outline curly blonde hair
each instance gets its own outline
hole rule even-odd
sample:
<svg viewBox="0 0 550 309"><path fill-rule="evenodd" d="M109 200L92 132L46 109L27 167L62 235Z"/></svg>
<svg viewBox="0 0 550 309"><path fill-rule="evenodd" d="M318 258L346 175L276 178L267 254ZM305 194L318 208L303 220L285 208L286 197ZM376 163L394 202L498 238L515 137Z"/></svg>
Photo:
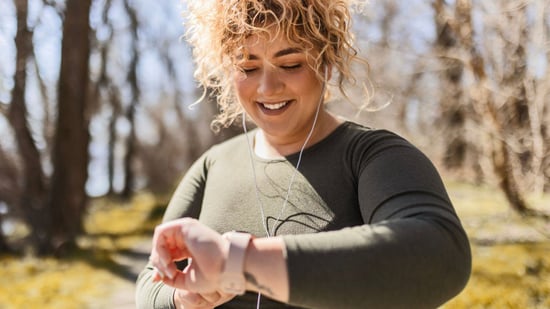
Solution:
<svg viewBox="0 0 550 309"><path fill-rule="evenodd" d="M196 62L195 78L204 89L199 102L211 95L216 98L220 111L211 125L216 132L221 127L229 127L242 113L242 109L235 96L231 78L236 52L242 49L245 41L250 35L263 32L268 33L268 28L274 26L276 35L283 34L289 42L304 47L307 56L312 58L312 69L316 71L320 80L324 79L324 69L327 65L337 77L335 81L341 93L345 96L344 82L356 83L350 65L355 61L367 63L358 56L353 44L353 37L350 30L351 16L350 7L355 0L186 0L185 23L187 27L186 37L193 49L193 55ZM241 51L246 56L247 51Z"/></svg>

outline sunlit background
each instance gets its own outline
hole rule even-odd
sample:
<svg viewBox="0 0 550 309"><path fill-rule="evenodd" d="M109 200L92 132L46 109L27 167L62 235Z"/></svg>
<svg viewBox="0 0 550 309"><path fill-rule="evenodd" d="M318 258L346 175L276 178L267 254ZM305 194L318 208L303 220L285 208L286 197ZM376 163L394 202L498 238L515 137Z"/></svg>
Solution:
<svg viewBox="0 0 550 309"><path fill-rule="evenodd" d="M133 283L146 258L152 229L158 222L171 192L186 169L208 147L243 131L237 125L214 134L209 126L217 107L211 100L195 103L202 93L194 81L191 48L185 43L182 12L186 7L181 1L111 0L0 0L0 254L0 308L25 308L38 306L50 308L133 308ZM473 276L466 290L445 307L452 308L550 308L550 197L550 3L545 0L408 0L363 1L355 7L353 24L359 53L369 61L370 72L358 71L358 85L349 87L350 101L335 95L328 106L332 111L368 126L390 129L408 138L432 159L447 182L450 194L470 236L474 253ZM76 65L62 71L63 46L81 55L87 71L76 96L68 97L65 86L78 79ZM90 28L64 38L68 16L86 22ZM85 17L68 5L87 6ZM89 47L78 45L82 36L89 38Z"/></svg>

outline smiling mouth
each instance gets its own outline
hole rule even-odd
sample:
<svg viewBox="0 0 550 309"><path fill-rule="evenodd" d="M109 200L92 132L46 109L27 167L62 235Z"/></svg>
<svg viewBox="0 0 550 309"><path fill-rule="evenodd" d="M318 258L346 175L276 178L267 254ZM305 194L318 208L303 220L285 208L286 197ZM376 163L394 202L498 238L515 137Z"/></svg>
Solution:
<svg viewBox="0 0 550 309"><path fill-rule="evenodd" d="M263 103L259 102L260 105L264 108L268 110L274 111L282 109L287 106L290 102L291 101L282 101L284 102L272 103Z"/></svg>

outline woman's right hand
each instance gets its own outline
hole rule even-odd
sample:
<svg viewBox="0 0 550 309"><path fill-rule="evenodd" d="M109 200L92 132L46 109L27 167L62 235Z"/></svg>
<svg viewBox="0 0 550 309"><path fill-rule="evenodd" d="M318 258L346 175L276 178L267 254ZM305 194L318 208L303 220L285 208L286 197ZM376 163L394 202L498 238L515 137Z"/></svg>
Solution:
<svg viewBox="0 0 550 309"><path fill-rule="evenodd" d="M202 294L208 294L216 292L219 288L220 277L225 260L229 250L229 242L220 234L194 219L188 218L184 218L164 223L156 227L153 239L153 246L150 258L150 262L155 269L153 276L153 282L162 281L166 284L176 288ZM182 271L177 270L174 262L188 258L188 266Z"/></svg>

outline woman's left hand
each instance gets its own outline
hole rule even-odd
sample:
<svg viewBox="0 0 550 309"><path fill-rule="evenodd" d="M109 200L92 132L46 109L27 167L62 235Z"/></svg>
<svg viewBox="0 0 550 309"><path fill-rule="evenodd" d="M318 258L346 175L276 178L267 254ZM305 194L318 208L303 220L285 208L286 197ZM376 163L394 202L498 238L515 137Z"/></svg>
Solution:
<svg viewBox="0 0 550 309"><path fill-rule="evenodd" d="M153 281L162 281L168 285L191 292L202 294L216 292L219 288L219 280L229 248L229 242L218 233L193 218L183 218L173 221L167 222L156 227L154 233L152 251L150 260L156 271L153 277ZM182 271L178 270L173 262L188 259L188 266Z"/></svg>
<svg viewBox="0 0 550 309"><path fill-rule="evenodd" d="M174 304L177 309L211 309L223 304L231 300L235 295L230 294L226 294L222 292L216 292L200 294L187 291L187 290L176 289L174 296Z"/></svg>

